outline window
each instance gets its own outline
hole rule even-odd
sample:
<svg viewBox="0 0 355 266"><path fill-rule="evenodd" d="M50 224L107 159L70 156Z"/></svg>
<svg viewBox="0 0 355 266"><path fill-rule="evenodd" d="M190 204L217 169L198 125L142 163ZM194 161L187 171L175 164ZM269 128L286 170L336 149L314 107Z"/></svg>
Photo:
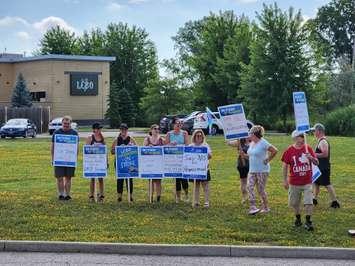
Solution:
<svg viewBox="0 0 355 266"><path fill-rule="evenodd" d="M41 102L45 101L46 96L46 92L44 91L40 91L38 92L31 92L32 100L34 102Z"/></svg>

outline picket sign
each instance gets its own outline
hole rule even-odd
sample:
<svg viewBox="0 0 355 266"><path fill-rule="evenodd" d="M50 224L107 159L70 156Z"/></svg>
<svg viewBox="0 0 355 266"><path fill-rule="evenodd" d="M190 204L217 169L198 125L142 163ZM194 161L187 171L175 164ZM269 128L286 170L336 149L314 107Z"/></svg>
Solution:
<svg viewBox="0 0 355 266"><path fill-rule="evenodd" d="M226 140L234 140L244 138L248 136L249 129L247 125L247 122L243 106L242 104L234 104L230 105L217 107L220 115L221 124L223 125L224 135Z"/></svg>
<svg viewBox="0 0 355 266"><path fill-rule="evenodd" d="M54 139L54 147L53 162L53 166L70 167L76 167L77 165L78 145L78 141L79 139L77 135L55 134Z"/></svg>
<svg viewBox="0 0 355 266"><path fill-rule="evenodd" d="M107 149L106 145L84 145L83 148L83 177L86 178L103 178L107 176Z"/></svg>
<svg viewBox="0 0 355 266"><path fill-rule="evenodd" d="M307 101L305 93L300 91L301 92L293 92L293 98L294 112L296 125L296 129L298 132L302 132L304 135L304 141L307 154L308 152L307 140L307 136L306 132L310 130L309 114L308 113ZM311 162L312 168L312 183L313 183L321 176L321 172L319 168Z"/></svg>

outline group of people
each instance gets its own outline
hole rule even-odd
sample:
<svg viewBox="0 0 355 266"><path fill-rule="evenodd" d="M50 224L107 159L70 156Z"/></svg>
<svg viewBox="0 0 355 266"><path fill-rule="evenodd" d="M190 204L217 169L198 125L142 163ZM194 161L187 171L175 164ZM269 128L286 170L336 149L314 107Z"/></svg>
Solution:
<svg viewBox="0 0 355 266"><path fill-rule="evenodd" d="M289 202L289 206L294 210L296 227L302 226L301 211L302 193L303 195L303 203L305 207L305 228L310 231L314 230L311 217L313 212L313 206L318 204L318 197L321 186L325 186L329 193L331 200L331 208L341 208L336 196L335 191L330 181L330 145L325 135L325 127L318 123L309 131L313 131L318 142L315 151L305 142L305 133L296 131L292 131L293 144L288 147L284 152L281 158L282 164L283 186L288 190ZM266 213L270 211L268 205L267 194L265 190L268 176L270 172L270 167L269 163L275 156L278 151L274 146L264 139L264 129L260 126L253 126L249 132L249 137L235 141L227 142L231 146L236 147L238 152L237 167L240 177L242 200L243 204L248 198L250 203L249 214L254 215L258 213ZM312 178L313 175L312 164L318 166L321 174L317 180L313 183ZM256 207L256 203L254 189L255 185L261 200L261 208Z"/></svg>
<svg viewBox="0 0 355 266"><path fill-rule="evenodd" d="M208 159L212 159L212 153L210 147L206 142L206 136L202 130L195 130L191 137L191 141L187 132L182 129L182 123L179 118L174 118L172 122L174 129L167 133L165 138L161 137L159 126L155 124L151 126L148 136L144 138L143 146L161 146L165 145L172 146L180 145L201 146L207 147L208 155ZM71 180L75 173L75 167L54 166L54 171L57 182L57 188L59 195L59 200L70 200ZM114 139L111 148L111 154L115 155L116 146L136 146L137 142L129 133L127 124L123 123L119 127L120 131L118 137ZM199 207L200 189L201 185L204 192L204 207L209 208L209 182L211 178L210 170L208 168L207 175L207 179L196 180L196 186L194 192L194 206ZM134 201L133 196L134 183L132 178L126 179L119 178L117 181L117 201L121 203L124 187L124 182L126 182L126 188L130 202ZM181 178L175 178L176 204L182 200L182 190L184 194L184 201L189 201L189 180ZM92 134L86 140L86 145L106 145L105 139L101 132L102 126L98 123L92 124ZM101 202L104 200L104 183L103 178L97 178L99 186L97 196L95 193L96 181L93 177L90 181L90 186L89 201L95 201L96 195L96 201ZM64 116L62 122L62 128L55 131L52 137L52 144L51 153L53 162L54 148L54 140L56 134L77 135L77 132L70 127L71 119L69 116ZM161 179L153 179L152 182L151 201L153 201L153 196L155 192L157 202L160 202L162 189L161 184Z"/></svg>
<svg viewBox="0 0 355 266"><path fill-rule="evenodd" d="M295 226L302 226L301 211L302 194L306 214L305 227L309 232L313 230L312 216L313 206L317 204L320 187L325 186L331 196L331 208L341 208L330 180L330 145L325 135L325 127L321 124L316 124L312 129L318 142L314 151L305 141L305 133L296 131L292 132L293 143L284 152L281 158L282 163L283 187L288 190L289 206L293 208L295 215ZM237 149L237 169L239 173L242 202L249 201L249 214L266 213L270 211L266 189L267 182L270 171L270 162L278 152L277 148L267 141L264 137L265 131L263 127L259 125L251 127L247 138L226 142ZM208 160L212 158L211 147L207 144L204 132L200 128L194 131L190 140L188 133L182 129L182 123L178 117L172 120L173 130L169 131L164 138L160 135L159 126L155 124L151 126L148 136L144 138L143 146L161 146L165 145L172 146L181 145L204 146L208 148ZM71 179L74 175L76 168L55 166L54 171L57 182L57 187L59 195L59 200L70 200ZM196 185L193 206L199 207L200 187L204 190L204 207L209 208L209 182L212 178L208 168L207 179L196 180ZM135 139L129 134L127 124L122 123L119 134L112 143L111 154L115 155L115 146L130 145L137 145ZM175 178L176 203L181 202L183 190L185 201L189 201L189 180L181 178ZM102 127L98 122L92 125L93 133L86 140L86 145L106 145L104 137L101 132ZM129 199L133 202L133 179L121 179L117 179L117 201L121 203L125 180ZM70 128L71 120L70 116L64 116L62 123L62 128L54 132L52 142L52 158L54 153L54 135L59 134L77 135L77 131ZM161 179L153 179L151 187L150 200L153 201L153 194L156 193L156 201L160 203L162 190ZM101 203L104 199L104 185L103 178L98 178L98 186L97 201ZM312 163L320 168L321 175L312 185ZM90 179L90 186L89 201L95 201L95 179ZM257 206L255 186L261 201L261 207Z"/></svg>

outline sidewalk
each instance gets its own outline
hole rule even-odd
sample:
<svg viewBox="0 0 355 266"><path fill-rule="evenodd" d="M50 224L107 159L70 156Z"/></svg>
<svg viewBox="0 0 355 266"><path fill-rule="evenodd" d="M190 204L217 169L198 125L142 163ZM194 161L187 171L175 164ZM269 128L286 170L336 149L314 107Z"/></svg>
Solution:
<svg viewBox="0 0 355 266"><path fill-rule="evenodd" d="M355 248L333 248L311 247L291 247L269 246L241 246L219 245L179 245L157 244L139 244L117 243L74 242L61 242L57 241L53 242L45 241L22 241L0 240L0 251L11 252L44 252L67 253L85 253L108 254L135 255L154 255L177 256L208 256L231 257L253 257L276 258L296 258L319 259L355 260Z"/></svg>

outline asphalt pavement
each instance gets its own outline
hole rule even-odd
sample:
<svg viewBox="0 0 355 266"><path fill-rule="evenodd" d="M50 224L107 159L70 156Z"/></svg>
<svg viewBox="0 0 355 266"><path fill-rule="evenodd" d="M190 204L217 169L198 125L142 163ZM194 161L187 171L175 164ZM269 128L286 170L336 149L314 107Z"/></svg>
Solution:
<svg viewBox="0 0 355 266"><path fill-rule="evenodd" d="M254 265L273 266L277 265L290 266L297 266L301 265L314 266L355 266L355 260L337 260L303 259L250 258L242 257L199 257L167 256L146 256L124 255L102 254L67 253L61 253L15 252L0 252L0 265L23 265L27 266L42 265L140 265L144 266L155 265L165 265L169 266L176 265L202 265L206 266L213 265L221 265L225 266L234 265Z"/></svg>

